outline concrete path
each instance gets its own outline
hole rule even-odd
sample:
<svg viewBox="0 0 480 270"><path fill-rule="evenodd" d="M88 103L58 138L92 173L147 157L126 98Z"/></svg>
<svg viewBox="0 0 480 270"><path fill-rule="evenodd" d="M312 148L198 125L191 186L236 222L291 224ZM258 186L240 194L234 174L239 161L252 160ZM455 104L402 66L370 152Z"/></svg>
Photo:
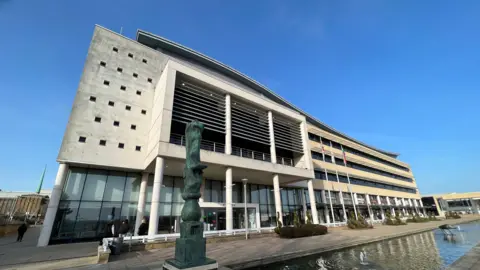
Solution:
<svg viewBox="0 0 480 270"><path fill-rule="evenodd" d="M261 238L231 242L211 244L207 245L207 256L218 261L219 265L233 269L239 269L256 266L313 254L340 249L353 246L377 241L426 231L437 228L440 224L458 224L480 219L480 216L466 216L459 220L453 220L413 224L409 224L405 226L387 226L377 225L373 230L350 230L346 228L339 228L333 229L328 235L294 239L282 239L277 237L265 238ZM111 262L105 265L95 265L86 267L74 268L78 269L160 269L165 259L174 257L174 248L166 248L157 250L134 252L111 257Z"/></svg>
<svg viewBox="0 0 480 270"><path fill-rule="evenodd" d="M37 241L40 234L41 227L30 227L25 234L22 242L16 242L17 235L15 234L6 236L0 238L0 269L52 269L48 266L44 267L42 265L48 262L46 265L65 260L75 259L76 264L71 263L71 265L87 265L97 262L91 258L97 255L97 249L98 243L79 243L73 244L55 245L44 247L36 247Z"/></svg>

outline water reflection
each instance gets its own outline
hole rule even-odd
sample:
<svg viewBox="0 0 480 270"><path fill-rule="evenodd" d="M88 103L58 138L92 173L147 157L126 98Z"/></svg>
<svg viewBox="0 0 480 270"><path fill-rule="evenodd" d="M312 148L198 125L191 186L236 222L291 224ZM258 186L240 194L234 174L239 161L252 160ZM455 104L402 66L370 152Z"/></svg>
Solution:
<svg viewBox="0 0 480 270"><path fill-rule="evenodd" d="M480 241L480 223L461 224L461 231L455 230L455 241L446 241L443 234L440 230L436 230L419 234L388 240L331 253L326 253L256 268L253 269L272 270L307 270L311 269L320 270L343 269L347 270L354 269L363 270L361 269L381 270L420 269L431 270L444 269L468 251Z"/></svg>

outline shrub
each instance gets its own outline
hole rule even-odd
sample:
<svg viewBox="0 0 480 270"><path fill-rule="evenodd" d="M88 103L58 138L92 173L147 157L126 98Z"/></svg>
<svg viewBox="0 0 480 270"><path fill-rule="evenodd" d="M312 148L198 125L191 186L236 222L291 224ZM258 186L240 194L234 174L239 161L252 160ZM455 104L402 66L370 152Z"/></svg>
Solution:
<svg viewBox="0 0 480 270"><path fill-rule="evenodd" d="M313 221L312 216L310 211L307 211L307 219L306 224L310 225L311 223L312 225L312 219Z"/></svg>
<svg viewBox="0 0 480 270"><path fill-rule="evenodd" d="M461 217L457 212L453 212L449 211L451 212L446 212L445 216L447 220L448 219L460 219Z"/></svg>
<svg viewBox="0 0 480 270"><path fill-rule="evenodd" d="M280 235L280 237L285 238L296 238L313 236L318 235L322 235L327 234L328 230L326 226L314 224L303 224L305 225L301 225L298 227L283 227L279 229Z"/></svg>
<svg viewBox="0 0 480 270"><path fill-rule="evenodd" d="M297 212L294 212L294 227L298 227L297 228L301 226L301 225Z"/></svg>
<svg viewBox="0 0 480 270"><path fill-rule="evenodd" d="M410 223L419 223L428 222L431 220L428 218L424 218L420 217L417 213L416 215L411 217L412 218L407 219L407 222Z"/></svg>
<svg viewBox="0 0 480 270"><path fill-rule="evenodd" d="M281 221L280 220L279 216L279 212L277 212L276 220L277 222L277 226L274 230L275 233L280 234L280 229L281 229L283 225Z"/></svg>
<svg viewBox="0 0 480 270"><path fill-rule="evenodd" d="M399 214L397 210L396 215L394 219L392 219L392 216L390 212L388 210L386 214L386 219L384 224L387 225L397 226L400 225L406 225L406 223L401 220Z"/></svg>
<svg viewBox="0 0 480 270"><path fill-rule="evenodd" d="M366 229L373 228L373 226L369 224L368 223L363 217L364 216L358 215L357 217L359 218L355 219L353 213L347 221L347 226L351 229Z"/></svg>

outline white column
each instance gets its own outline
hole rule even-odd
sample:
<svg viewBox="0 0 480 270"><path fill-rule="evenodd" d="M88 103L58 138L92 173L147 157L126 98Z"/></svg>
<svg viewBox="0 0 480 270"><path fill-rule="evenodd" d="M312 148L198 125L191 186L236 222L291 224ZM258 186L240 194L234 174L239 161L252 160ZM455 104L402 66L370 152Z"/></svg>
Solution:
<svg viewBox="0 0 480 270"><path fill-rule="evenodd" d="M371 209L371 205L370 198L369 194L364 194L367 205L367 209L369 214L370 219L373 225L374 216L373 218L373 210Z"/></svg>
<svg viewBox="0 0 480 270"><path fill-rule="evenodd" d="M225 203L226 211L226 230L228 231L233 230L233 218L232 197L232 180L233 176L232 169L231 167L227 167L226 172L226 185L225 183L226 193L225 191L226 197Z"/></svg>
<svg viewBox="0 0 480 270"><path fill-rule="evenodd" d="M69 166L64 163L60 163L59 166L56 177L55 182L49 202L41 232L38 241L37 246L47 246L49 242L57 211L58 210L59 202L61 198L62 192Z"/></svg>
<svg viewBox="0 0 480 270"><path fill-rule="evenodd" d="M377 201L381 208L380 207L381 211L381 216L382 220L385 220L385 213L384 208L382 204L381 199L379 195L377 195Z"/></svg>
<svg viewBox="0 0 480 270"><path fill-rule="evenodd" d="M151 237L157 234L158 229L159 213L158 213L160 202L160 192L163 180L164 168L164 158L160 157L156 157L156 162L154 176L154 181L153 185L152 198L150 216L149 225L148 236Z"/></svg>
<svg viewBox="0 0 480 270"><path fill-rule="evenodd" d="M330 218L329 211L326 209L323 210L325 216L325 220L327 224L330 224L331 223Z"/></svg>
<svg viewBox="0 0 480 270"><path fill-rule="evenodd" d="M201 197L199 199L199 203L203 203L204 202L204 198L205 184L205 180L203 177L202 182L202 184L200 189L201 195ZM202 213L202 217L204 216ZM202 210L203 212L203 209Z"/></svg>
<svg viewBox="0 0 480 270"><path fill-rule="evenodd" d="M344 200L343 193L340 189L339 194L339 196L342 206L344 222L346 222L348 220L348 216L346 210ZM352 199L352 204L353 202L353 197Z"/></svg>
<svg viewBox="0 0 480 270"><path fill-rule="evenodd" d="M144 218L145 206L146 192L148 181L149 172L143 172L142 176L139 193L139 197L137 207L137 212L135 226L135 232L134 230L135 235L138 235L138 229L142 222L143 216Z"/></svg>
<svg viewBox="0 0 480 270"><path fill-rule="evenodd" d="M231 99L230 94L226 94L225 101L226 105L225 110L226 113L225 118L226 127L225 138L225 154L231 155L230 154L232 153L231 134Z"/></svg>
<svg viewBox="0 0 480 270"><path fill-rule="evenodd" d="M279 216L279 220L283 223L282 207L279 182L279 178L278 174L274 174L273 177L274 194L275 202L276 212Z"/></svg>
<svg viewBox="0 0 480 270"><path fill-rule="evenodd" d="M273 116L271 111L268 111L269 130L270 140L270 152L272 163L277 163L276 155L275 142L274 135L273 120Z"/></svg>
<svg viewBox="0 0 480 270"><path fill-rule="evenodd" d="M308 180L307 181L307 185L308 189L309 197L311 208L311 212L313 221L311 221L315 224L319 224L318 215L317 208L316 210L316 205L315 194L313 186L313 181L314 180L310 179ZM324 203L326 204L325 200Z"/></svg>
<svg viewBox="0 0 480 270"><path fill-rule="evenodd" d="M472 206L472 211L474 214L478 214L480 213L478 205L474 199L470 199L470 202Z"/></svg>

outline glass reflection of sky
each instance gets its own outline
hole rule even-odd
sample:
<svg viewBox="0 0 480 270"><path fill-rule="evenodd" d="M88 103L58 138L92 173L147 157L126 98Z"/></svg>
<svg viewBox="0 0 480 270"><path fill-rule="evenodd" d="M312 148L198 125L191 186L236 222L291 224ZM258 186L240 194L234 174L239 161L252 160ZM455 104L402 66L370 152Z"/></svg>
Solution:
<svg viewBox="0 0 480 270"><path fill-rule="evenodd" d="M423 233L379 242L335 252L311 256L251 269L274 270L306 270L313 269L318 270L333 269L384 270L403 270L418 269L433 270L444 269L467 252L480 241L480 222L466 224L460 225L460 231L455 230L456 237L455 241L446 241L442 232L438 230ZM367 256L362 265L360 258L360 254L363 250ZM323 259L323 263L319 258Z"/></svg>

